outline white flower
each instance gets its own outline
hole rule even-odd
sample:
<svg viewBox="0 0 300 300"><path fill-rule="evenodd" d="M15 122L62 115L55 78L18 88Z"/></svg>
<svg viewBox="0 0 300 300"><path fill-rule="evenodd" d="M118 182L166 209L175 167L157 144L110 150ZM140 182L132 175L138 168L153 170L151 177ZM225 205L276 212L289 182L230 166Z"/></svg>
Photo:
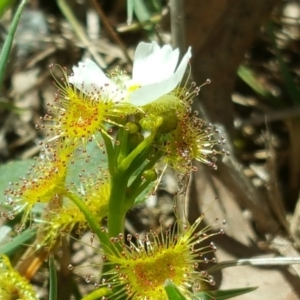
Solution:
<svg viewBox="0 0 300 300"><path fill-rule="evenodd" d="M124 91L120 90L116 84L110 80L100 68L92 61L87 59L83 62L79 62L78 67L74 66L72 67L73 73L68 79L69 83L73 84L76 88L85 94L90 96L96 99L102 96L116 102L124 99Z"/></svg>
<svg viewBox="0 0 300 300"><path fill-rule="evenodd" d="M165 45L161 47L155 42L149 43L141 42L137 47L134 58L132 80L126 80L123 84L126 88L123 89L106 76L102 70L92 61L88 60L79 63L78 67L73 67L73 74L69 78L69 82L82 92L96 99L104 92L107 97L116 102L125 100L125 101L137 106L143 106L157 100L175 89L181 81L184 75L186 68L191 57L191 49L190 47L182 59L178 67L176 68L179 58L179 49L173 50L170 45Z"/></svg>
<svg viewBox="0 0 300 300"><path fill-rule="evenodd" d="M127 83L129 90L133 90L129 95L129 102L134 105L139 106L143 106L152 102L158 99L164 95L172 91L181 81L184 75L186 68L191 57L191 50L190 46L176 70L179 57L179 50L177 49L173 50L170 45L164 45L161 49L156 42L148 43L141 42L137 47L134 58L132 77L132 80Z"/></svg>

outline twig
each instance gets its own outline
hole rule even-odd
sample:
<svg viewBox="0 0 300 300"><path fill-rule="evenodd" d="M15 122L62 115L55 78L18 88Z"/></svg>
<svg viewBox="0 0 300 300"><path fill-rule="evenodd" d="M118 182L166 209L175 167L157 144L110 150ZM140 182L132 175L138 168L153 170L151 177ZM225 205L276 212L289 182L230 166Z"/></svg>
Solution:
<svg viewBox="0 0 300 300"><path fill-rule="evenodd" d="M267 131L264 135L264 138L268 155L266 166L270 174L269 178L266 183L266 187L268 192L269 205L274 214L277 218L277 219L289 234L289 225L286 219L284 206L282 196L278 184L279 181L276 172L277 168L278 170L277 164L278 160L276 158L276 154L273 146L272 145L270 132L267 127Z"/></svg>
<svg viewBox="0 0 300 300"><path fill-rule="evenodd" d="M297 244L298 248L300 245L300 198L299 196L297 202L293 217L292 218L290 226L291 234L294 240Z"/></svg>
<svg viewBox="0 0 300 300"><path fill-rule="evenodd" d="M267 257L265 258L260 258L244 259L225 261L219 263L208 269L208 272L211 273L215 272L215 271L230 267L239 266L249 265L254 266L285 266L289 265L300 264L300 258L298 257L275 257L273 258Z"/></svg>
<svg viewBox="0 0 300 300"><path fill-rule="evenodd" d="M110 33L111 38L117 43L122 50L128 62L128 63L132 64L132 61L129 55L125 46L119 37L116 31L112 26L109 21L102 9L96 0L91 0L91 1L100 17L103 24L106 28L109 35Z"/></svg>
<svg viewBox="0 0 300 300"><path fill-rule="evenodd" d="M88 39L87 35L84 30L80 23L77 20L72 11L68 5L65 0L57 0L57 3L60 9L74 30L76 34L81 41L94 58L101 68L106 68L106 64L99 54L98 54L90 40Z"/></svg>
<svg viewBox="0 0 300 300"><path fill-rule="evenodd" d="M299 278L300 276L300 268L298 264L299 257L299 253L295 248L292 242L288 239L280 236L276 236L272 241L270 245L270 248L277 251L283 256L285 256L281 259L288 261L289 260L295 260L295 261L291 263L291 268L295 271Z"/></svg>
<svg viewBox="0 0 300 300"><path fill-rule="evenodd" d="M263 115L256 116L249 119L244 120L243 119L239 125L239 127L244 126L251 125L255 126L262 125L267 122L267 123L279 121L290 120L288 119L298 118L300 115L300 109L295 107L291 108L285 109L279 111L275 111L266 113Z"/></svg>
<svg viewBox="0 0 300 300"><path fill-rule="evenodd" d="M170 0L171 25L171 29L172 43L175 48L179 48L181 54L185 53L185 35L184 16L184 12L183 1L181 0Z"/></svg>
<svg viewBox="0 0 300 300"><path fill-rule="evenodd" d="M139 22L135 21L129 24L126 23L126 24L123 23L116 26L116 29L118 33L122 33L137 30L139 30L148 25L148 26L151 25L160 23L162 19L163 14L155 14L151 16L150 19L144 22Z"/></svg>

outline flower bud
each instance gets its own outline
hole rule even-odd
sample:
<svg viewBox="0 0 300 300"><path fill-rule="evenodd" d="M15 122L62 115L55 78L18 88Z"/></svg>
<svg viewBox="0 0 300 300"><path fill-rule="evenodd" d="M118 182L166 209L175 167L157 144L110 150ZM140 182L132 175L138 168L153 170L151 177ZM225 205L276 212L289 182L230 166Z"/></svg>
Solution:
<svg viewBox="0 0 300 300"><path fill-rule="evenodd" d="M142 175L145 180L150 181L155 181L157 178L157 174L155 170L153 169L149 170L147 170L143 172L143 175Z"/></svg>
<svg viewBox="0 0 300 300"><path fill-rule="evenodd" d="M139 131L139 126L137 124L132 122L128 122L127 124L126 122L125 128L128 132L129 134L133 134Z"/></svg>
<svg viewBox="0 0 300 300"><path fill-rule="evenodd" d="M141 119L139 123L144 130L152 131L156 130L161 126L163 122L163 118L160 116L156 116L152 115Z"/></svg>

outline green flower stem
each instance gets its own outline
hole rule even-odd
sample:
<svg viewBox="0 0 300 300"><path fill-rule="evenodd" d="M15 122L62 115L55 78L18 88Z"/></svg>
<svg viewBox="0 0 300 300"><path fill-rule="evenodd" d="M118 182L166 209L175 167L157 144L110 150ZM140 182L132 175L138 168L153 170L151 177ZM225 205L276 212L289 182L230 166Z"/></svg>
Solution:
<svg viewBox="0 0 300 300"><path fill-rule="evenodd" d="M156 135L156 131L154 131L143 141L121 162L120 167L121 170L126 171L129 167L135 158L147 148L152 142Z"/></svg>
<svg viewBox="0 0 300 300"><path fill-rule="evenodd" d="M113 251L112 247L110 247L110 241L107 235L101 228L99 224L93 215L88 209L87 207L82 200L77 196L76 195L65 190L64 191L63 189L62 194L68 198L78 206L80 210L84 215L91 229L96 235L100 241L102 246L103 246L104 250L108 250L106 249L109 248Z"/></svg>
<svg viewBox="0 0 300 300"><path fill-rule="evenodd" d="M120 152L122 144L120 142L118 146L116 146L116 142L115 141L114 148L114 161L116 162ZM121 141L119 140L123 138L121 137L124 129L125 128L120 127L117 132L116 141Z"/></svg>
<svg viewBox="0 0 300 300"><path fill-rule="evenodd" d="M117 140L119 141L119 145L115 146L115 154L116 160L118 164L127 156L128 152L128 133L126 129L124 128L119 128Z"/></svg>
<svg viewBox="0 0 300 300"><path fill-rule="evenodd" d="M108 233L110 237L117 237L119 234L124 232L125 215L127 211L124 205L127 188L128 181L129 179L128 175L124 172L119 171L116 175L111 177L111 192L109 201L108 212Z"/></svg>
<svg viewBox="0 0 300 300"><path fill-rule="evenodd" d="M148 147L141 153L136 157L126 171L126 173L128 177L132 176L135 172L143 166L142 171L139 172L139 174L142 174L143 171L146 170L145 163L148 159L150 155L151 151L153 151L153 149L152 147Z"/></svg>
<svg viewBox="0 0 300 300"><path fill-rule="evenodd" d="M127 193L126 202L126 208L129 209L133 205L135 200L147 187L151 182L151 180L143 182L142 176L145 171L148 170L152 169L157 162L163 155L163 151L158 151L151 159L150 161L139 173L129 187L128 190L131 193Z"/></svg>
<svg viewBox="0 0 300 300"><path fill-rule="evenodd" d="M149 148L145 149L143 153L140 153L140 157L136 157L136 160L134 160L126 172L118 171L118 175L111 177L111 193L109 202L108 217L108 231L110 237L117 237L119 234L124 232L125 215L126 215L127 211L131 208L139 194L143 192L151 182L151 180L143 182L142 176L144 171L152 169L157 162L161 157L164 153L162 151L158 151L145 166L139 173L131 184L128 189L128 182L131 175L141 164L145 162L146 157L148 157L149 153ZM132 191L129 194L128 191Z"/></svg>
<svg viewBox="0 0 300 300"><path fill-rule="evenodd" d="M159 150L144 167L139 173L131 184L130 186L130 190L134 190L136 188L140 185L142 181L142 177L143 173L147 170L153 169L155 165L162 156L163 156L164 152L160 150Z"/></svg>
<svg viewBox="0 0 300 300"><path fill-rule="evenodd" d="M130 197L127 197L126 200L125 207L126 211L130 209L133 205L136 199L149 185L152 181L153 180L146 180L141 185L140 184L138 188L134 189L133 193L131 193Z"/></svg>
<svg viewBox="0 0 300 300"><path fill-rule="evenodd" d="M108 162L111 178L111 190L108 208L108 233L109 237L116 237L124 232L125 215L127 211L131 206L127 205L130 201L131 204L132 199L129 201L126 199L128 190L128 184L130 177L145 161L148 158L151 148L150 146L156 134L156 129L133 150L124 158L124 157L128 152L128 132L124 129L120 129L118 136L118 142L121 145L116 145L114 150L108 137L103 135L104 141L107 147ZM146 184L142 187L145 188L149 183ZM142 192L140 188L138 192Z"/></svg>

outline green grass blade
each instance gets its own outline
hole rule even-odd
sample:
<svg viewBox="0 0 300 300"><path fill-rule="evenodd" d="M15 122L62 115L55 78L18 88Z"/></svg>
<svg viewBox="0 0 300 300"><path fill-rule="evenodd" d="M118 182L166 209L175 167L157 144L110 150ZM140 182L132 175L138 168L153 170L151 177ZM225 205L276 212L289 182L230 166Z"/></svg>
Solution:
<svg viewBox="0 0 300 300"><path fill-rule="evenodd" d="M5 11L15 3L15 0L1 0L0 3L0 18L1 18Z"/></svg>
<svg viewBox="0 0 300 300"><path fill-rule="evenodd" d="M49 255L49 300L57 300L57 275L54 258L53 255Z"/></svg>
<svg viewBox="0 0 300 300"><path fill-rule="evenodd" d="M0 246L0 253L4 254L8 256L14 253L15 253L15 251L26 243L27 243L35 237L37 229L28 229L18 235L8 242Z"/></svg>
<svg viewBox="0 0 300 300"><path fill-rule="evenodd" d="M245 83L256 93L262 97L273 107L279 108L285 106L285 104L278 98L272 95L270 91L264 87L261 83L257 78L257 76L254 71L250 68L244 65L240 65L237 71L237 74L240 79Z"/></svg>
<svg viewBox="0 0 300 300"><path fill-rule="evenodd" d="M11 103L6 102L2 102L0 99L0 109L8 110L13 112L17 114L25 113L26 109L20 108Z"/></svg>
<svg viewBox="0 0 300 300"><path fill-rule="evenodd" d="M237 74L248 86L252 88L255 92L263 97L267 98L270 97L270 93L257 79L254 72L248 67L244 65L240 65L238 69Z"/></svg>
<svg viewBox="0 0 300 300"><path fill-rule="evenodd" d="M133 0L133 9L136 16L140 23L148 23L151 19L151 13L143 0ZM145 25L142 27L146 30L152 30L154 26L154 25L150 24L152 25Z"/></svg>
<svg viewBox="0 0 300 300"><path fill-rule="evenodd" d="M0 89L1 89L4 77L5 72L7 65L9 56L13 41L16 30L24 7L27 2L27 0L22 0L20 4L14 17L7 36L0 54Z"/></svg>
<svg viewBox="0 0 300 300"><path fill-rule="evenodd" d="M127 0L127 23L129 26L132 22L133 16L134 7L133 0Z"/></svg>
<svg viewBox="0 0 300 300"><path fill-rule="evenodd" d="M94 59L101 68L104 69L107 67L106 63L102 57L99 54L96 48L93 43L88 37L82 24L78 21L69 4L69 1L65 0L56 0L56 2L63 15L64 15L66 19L69 23L74 31L74 32L86 48L91 54Z"/></svg>
<svg viewBox="0 0 300 300"><path fill-rule="evenodd" d="M137 17L140 22L145 22L150 20L151 16L151 14L145 4L144 1L138 0L133 0L133 5L134 11Z"/></svg>
<svg viewBox="0 0 300 300"><path fill-rule="evenodd" d="M227 290L207 291L194 294L196 300L197 299L202 300L202 299L213 300L211 299L223 300L230 299L237 296L247 293L251 292L257 289L257 287L246 287L248 288L244 288Z"/></svg>

